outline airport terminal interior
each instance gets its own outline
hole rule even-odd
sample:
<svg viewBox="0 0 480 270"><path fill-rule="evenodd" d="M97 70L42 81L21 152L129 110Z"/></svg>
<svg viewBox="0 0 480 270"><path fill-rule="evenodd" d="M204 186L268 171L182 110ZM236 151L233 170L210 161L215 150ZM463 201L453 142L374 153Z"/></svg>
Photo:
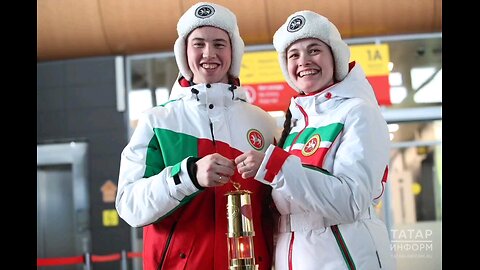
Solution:
<svg viewBox="0 0 480 270"><path fill-rule="evenodd" d="M57 52L50 48L60 48L64 31L60 23L76 12L72 8L50 1L37 0L37 7L39 12L37 60L37 269L93 270L142 270L142 251L143 237L141 228L132 228L119 218L115 210L114 201L117 185L120 154L136 126L139 114L146 109L163 104L169 100L171 89L179 73L170 41L157 45L151 45L150 37L139 35L140 44L125 42L124 47L118 42L123 30L126 38L130 40L141 23L128 17L128 12L137 14L146 10L136 4L125 8L123 20L137 23L132 29L114 30L105 18L109 46L109 50L102 50L100 45L96 47L95 37L86 35L86 28L77 28L84 37L90 38L89 49L74 45L72 37L65 36L63 41L72 44L72 49L61 49ZM442 269L442 54L441 1L434 1L437 14L426 19L439 23L426 27L427 23L413 17L409 23L422 25L417 28L407 25L406 19L398 21L405 24L391 30L378 27L369 32L365 30L374 19L366 19L364 28L349 27L356 20L346 21L331 4L324 7L339 24L340 32L347 32L344 38L351 50L351 59L365 67L367 77L373 86L383 115L388 124L391 142L389 173L382 201L374 208L389 230L392 250L399 270L413 269L432 270ZM246 22L246 47L239 79L248 91L248 101L264 109L277 119L279 130L283 125L284 111L290 99L279 93L289 91L281 81L266 81L247 74L267 72L281 75L274 48L271 43L271 30L259 30L265 37L255 39L250 25ZM176 21L183 11L197 1L180 1L180 7L158 1L175 11L167 35L174 37ZM298 9L322 10L311 1L299 1L281 8L287 14ZM238 16L241 31L243 22L240 18L248 16L245 9L228 1L213 1L234 9ZM279 1L265 1L256 15L274 16L277 11L271 11ZM367 12L349 1L340 1L341 5L363 14L356 17L357 23ZM62 8L69 11L55 20L42 18ZM411 0L399 8L405 17L416 1ZM74 1L66 1L74 4L79 13L87 14L89 9ZM270 19L267 29L275 29L281 22ZM393 24L384 14L378 23ZM382 1L368 0L370 6L382 5ZM428 4L423 4L423 11L430 10ZM112 1L105 2L118 9ZM392 4L390 14L397 8ZM149 1L141 0L143 4L148 6ZM58 31L56 35L47 29ZM112 22L115 15L109 14Z"/></svg>

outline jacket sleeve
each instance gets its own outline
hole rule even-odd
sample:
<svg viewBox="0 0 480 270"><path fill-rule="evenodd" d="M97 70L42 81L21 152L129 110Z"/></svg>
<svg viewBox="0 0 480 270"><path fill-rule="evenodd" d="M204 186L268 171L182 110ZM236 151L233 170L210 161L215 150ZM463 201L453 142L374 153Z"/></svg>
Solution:
<svg viewBox="0 0 480 270"><path fill-rule="evenodd" d="M290 213L301 212L315 212L323 216L327 226L342 223L349 223L359 218L382 192L382 180L384 172L389 160L389 136L385 121L377 109L365 103L359 103L351 109L345 120L343 131L337 139L339 144L336 153L330 153L335 155L332 172L325 171L320 168L316 168L303 166L299 157L292 155L277 147L271 145L266 151L266 155L257 174L255 179L265 184L269 184L283 199L279 201L286 204L282 207ZM290 204L286 202L294 201Z"/></svg>
<svg viewBox="0 0 480 270"><path fill-rule="evenodd" d="M188 201L199 192L188 175L187 164L188 157L184 159L177 164L165 167L161 151L151 123L154 116L151 114L143 114L139 120L136 128L129 142L121 154L120 168L117 193L116 198L116 208L120 217L133 227L138 227L147 225L156 221L167 215Z"/></svg>

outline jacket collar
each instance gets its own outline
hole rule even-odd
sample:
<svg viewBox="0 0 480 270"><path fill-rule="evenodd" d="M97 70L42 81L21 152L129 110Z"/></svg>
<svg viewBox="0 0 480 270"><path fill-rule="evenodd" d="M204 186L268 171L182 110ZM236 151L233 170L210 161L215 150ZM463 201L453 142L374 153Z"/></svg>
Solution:
<svg viewBox="0 0 480 270"><path fill-rule="evenodd" d="M313 113L317 111L319 105L330 99L337 97L338 98L360 98L377 106L378 104L372 87L366 78L366 76L362 68L358 63L352 62L350 65L350 70L345 79L317 93L308 95L298 95L291 98L290 109L293 118L301 117L301 113L295 104L297 104L303 108L307 113Z"/></svg>
<svg viewBox="0 0 480 270"><path fill-rule="evenodd" d="M235 84L239 84L239 80L234 81L234 84L216 83L210 84L193 84L182 77L181 77L175 81L169 100L181 98L200 103L198 105L215 106L230 106L235 101L240 101L238 100L246 101L246 93L244 88Z"/></svg>

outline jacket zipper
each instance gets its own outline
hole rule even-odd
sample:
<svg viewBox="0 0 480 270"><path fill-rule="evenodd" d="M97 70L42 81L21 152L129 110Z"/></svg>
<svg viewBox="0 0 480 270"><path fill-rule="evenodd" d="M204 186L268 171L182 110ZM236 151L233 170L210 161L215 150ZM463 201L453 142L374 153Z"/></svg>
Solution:
<svg viewBox="0 0 480 270"><path fill-rule="evenodd" d="M289 148L289 152L290 152L292 148L300 136L303 131L305 130L309 123L308 119L308 115L305 111L301 106L297 104L297 106L303 115L305 119L305 126L303 128L297 135L292 142L292 143Z"/></svg>
<svg viewBox="0 0 480 270"><path fill-rule="evenodd" d="M289 270L293 270L292 258L293 248L294 236L294 232L291 232L291 237L289 245L288 254L288 268Z"/></svg>
<svg viewBox="0 0 480 270"><path fill-rule="evenodd" d="M379 256L377 247L373 239L374 239L370 230L366 225L365 226L364 224L365 228L369 234L370 238L371 241L373 246L375 247L375 251L379 266L380 269L382 269L382 266L380 256ZM370 206L368 209L369 213L371 210ZM383 185L383 182L382 183ZM370 213L369 214L370 216Z"/></svg>
<svg viewBox="0 0 480 270"><path fill-rule="evenodd" d="M210 120L209 124L212 138L213 145L214 145L216 144L213 130L213 124Z"/></svg>
<svg viewBox="0 0 480 270"><path fill-rule="evenodd" d="M378 251L376 251L376 254L379 265L380 268L382 268L381 261L379 257Z"/></svg>
<svg viewBox="0 0 480 270"><path fill-rule="evenodd" d="M172 226L172 227L169 233L163 254L162 253L162 258L160 262L158 270L160 270L164 267L163 266L165 260L166 254L168 250L171 239L173 235L173 233L175 229L177 222L175 222Z"/></svg>

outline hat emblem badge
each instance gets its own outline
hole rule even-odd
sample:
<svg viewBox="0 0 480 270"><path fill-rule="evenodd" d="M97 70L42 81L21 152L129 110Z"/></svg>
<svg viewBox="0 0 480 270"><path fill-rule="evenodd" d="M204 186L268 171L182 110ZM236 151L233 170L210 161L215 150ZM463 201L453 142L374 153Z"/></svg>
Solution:
<svg viewBox="0 0 480 270"><path fill-rule="evenodd" d="M215 13L215 9L212 6L208 5L204 5L200 6L196 9L195 14L196 17L203 19L207 18L211 16Z"/></svg>
<svg viewBox="0 0 480 270"><path fill-rule="evenodd" d="M301 29L305 24L305 19L302 15L298 15L294 17L293 17L288 24L287 29L288 32L295 32Z"/></svg>

